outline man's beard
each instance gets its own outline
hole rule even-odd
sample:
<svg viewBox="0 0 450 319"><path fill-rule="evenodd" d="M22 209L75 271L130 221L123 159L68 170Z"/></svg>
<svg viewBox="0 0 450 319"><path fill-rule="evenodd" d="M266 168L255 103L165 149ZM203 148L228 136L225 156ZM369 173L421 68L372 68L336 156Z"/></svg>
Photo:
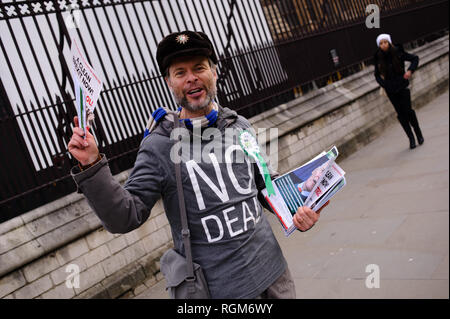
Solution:
<svg viewBox="0 0 450 319"><path fill-rule="evenodd" d="M214 99L215 98L217 93L217 89L215 85L214 84L210 86L212 87L206 88L205 86L206 96L204 102L200 104L194 103L197 105L194 105L188 101L187 97L184 93L178 94L174 92L173 91L173 95L175 100L178 105L184 108L190 112L197 112L206 109Z"/></svg>

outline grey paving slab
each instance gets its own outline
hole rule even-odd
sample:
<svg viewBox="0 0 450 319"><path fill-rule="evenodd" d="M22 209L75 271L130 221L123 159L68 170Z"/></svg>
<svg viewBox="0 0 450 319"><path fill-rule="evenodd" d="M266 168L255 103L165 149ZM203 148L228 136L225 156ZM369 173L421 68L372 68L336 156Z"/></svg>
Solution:
<svg viewBox="0 0 450 319"><path fill-rule="evenodd" d="M391 176L374 179L366 184L369 187L376 188L381 193L386 195L393 194L410 193L418 190L423 191L438 190L447 190L449 186L449 182L447 178L441 178L445 171L439 171L434 173L424 173L405 176L391 177Z"/></svg>
<svg viewBox="0 0 450 319"><path fill-rule="evenodd" d="M316 246L331 245L332 247L337 246L364 245L375 246L383 244L403 223L407 217L404 216L388 216L390 217L376 218L367 218L349 219L341 221L335 221L322 224L320 229L314 237L305 242L306 245L311 246Z"/></svg>
<svg viewBox="0 0 450 319"><path fill-rule="evenodd" d="M398 249L413 249L416 251L440 253L439 254L448 254L449 248L448 238L443 238L443 234L449 233L449 218L448 211L443 211L441 212L427 212L419 214L414 214L408 215L403 224L386 240L385 244L391 248Z"/></svg>
<svg viewBox="0 0 450 319"><path fill-rule="evenodd" d="M435 271L432 276L432 279L444 279L449 280L449 255L446 255L442 260L440 264Z"/></svg>
<svg viewBox="0 0 450 319"><path fill-rule="evenodd" d="M381 249L355 248L347 248L340 252L335 253L328 262L318 269L313 278L343 278L366 279L371 271L366 272L368 265L378 265L380 272L380 281L388 279L431 279L432 275L439 265L441 261L441 254L425 253L413 250L380 248Z"/></svg>
<svg viewBox="0 0 450 319"><path fill-rule="evenodd" d="M310 279L301 279L295 280L297 291L297 298L302 299L338 299L342 298L361 299L381 299L379 298L394 299L417 298L421 299L444 298L448 298L448 280L383 280L380 285L380 288L367 289L365 285L365 280L359 279Z"/></svg>
<svg viewBox="0 0 450 319"><path fill-rule="evenodd" d="M420 213L426 211L440 211L444 210L448 211L448 188L440 191L432 191L427 194L421 191L419 191L408 193L392 194L380 197L381 200L373 204L368 211L371 214L403 214Z"/></svg>

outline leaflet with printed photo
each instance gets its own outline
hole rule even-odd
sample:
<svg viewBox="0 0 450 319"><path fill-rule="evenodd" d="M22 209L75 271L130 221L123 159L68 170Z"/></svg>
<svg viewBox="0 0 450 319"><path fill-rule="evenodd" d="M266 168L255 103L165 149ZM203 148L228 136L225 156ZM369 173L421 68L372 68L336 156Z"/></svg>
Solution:
<svg viewBox="0 0 450 319"><path fill-rule="evenodd" d="M333 159L330 160L318 179L314 187L309 194L304 204L314 210L317 202L326 194L328 190L341 181L345 174L345 173Z"/></svg>
<svg viewBox="0 0 450 319"><path fill-rule="evenodd" d="M299 167L277 178L272 181L275 191L274 195L269 196L265 188L262 192L266 200L280 221L287 237L296 229L293 221L293 216L297 211L298 207L306 205L316 211L321 207L345 185L345 181L342 182L345 172L334 162L338 155L338 151L335 146L327 152L322 152L311 160Z"/></svg>
<svg viewBox="0 0 450 319"><path fill-rule="evenodd" d="M312 210L317 211L332 197L343 187L346 185L346 181L345 176L344 178L332 188L329 189L322 197L322 198L317 201L314 207L311 207Z"/></svg>

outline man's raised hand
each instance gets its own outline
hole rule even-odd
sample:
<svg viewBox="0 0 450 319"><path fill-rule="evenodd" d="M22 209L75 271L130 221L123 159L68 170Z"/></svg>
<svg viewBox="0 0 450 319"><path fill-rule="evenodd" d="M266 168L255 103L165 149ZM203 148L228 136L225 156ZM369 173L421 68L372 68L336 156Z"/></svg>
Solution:
<svg viewBox="0 0 450 319"><path fill-rule="evenodd" d="M74 118L74 125L73 134L69 142L68 147L69 152L84 166L93 163L98 157L99 151L93 136L89 131L89 127L87 127L86 134L86 139L84 139L84 131L79 127L78 122L78 118L76 115Z"/></svg>

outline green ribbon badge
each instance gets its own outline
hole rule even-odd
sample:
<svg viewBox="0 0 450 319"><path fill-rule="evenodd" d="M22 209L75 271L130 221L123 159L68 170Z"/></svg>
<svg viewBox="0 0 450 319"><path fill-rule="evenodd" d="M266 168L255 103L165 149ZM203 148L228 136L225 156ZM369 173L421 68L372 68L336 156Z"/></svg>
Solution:
<svg viewBox="0 0 450 319"><path fill-rule="evenodd" d="M265 183L267 191L269 196L275 195L275 192L267 165L264 159L260 153L260 149L255 137L247 130L242 130L239 134L239 142L241 147L246 154L256 160L259 169L261 174L264 178Z"/></svg>

